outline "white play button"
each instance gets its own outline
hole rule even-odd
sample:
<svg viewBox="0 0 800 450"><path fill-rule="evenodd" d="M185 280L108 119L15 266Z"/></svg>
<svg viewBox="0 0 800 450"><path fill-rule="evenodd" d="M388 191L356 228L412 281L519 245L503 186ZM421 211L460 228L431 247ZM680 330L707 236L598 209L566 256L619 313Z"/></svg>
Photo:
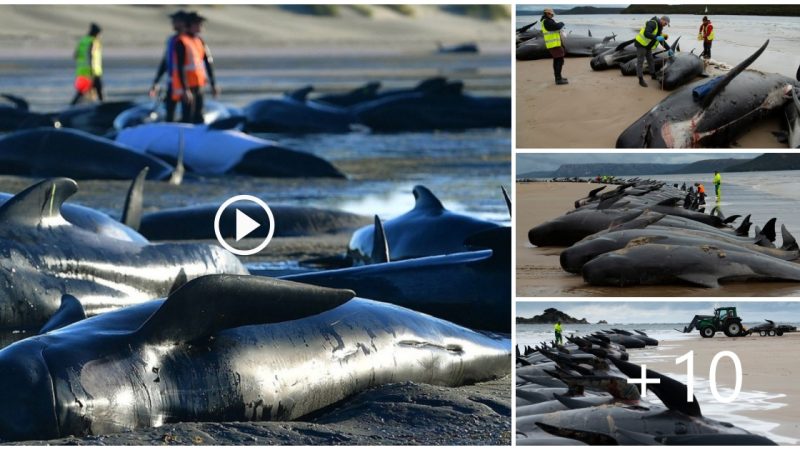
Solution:
<svg viewBox="0 0 800 450"><path fill-rule="evenodd" d="M273 236L275 228L275 220L272 212L268 205L259 198L249 195L237 195L226 200L218 209L214 221L214 230L219 243L224 248L232 253L242 256L253 255L263 250L269 243ZM223 214L226 209L236 202L247 202L256 204L265 211L269 222L267 234L264 240L256 248L246 249L236 248L226 242L220 230L220 221ZM238 208L235 208L235 242L238 242L266 224L255 220L247 214L243 212Z"/></svg>
<svg viewBox="0 0 800 450"><path fill-rule="evenodd" d="M236 215L236 223L235 227L236 231L235 236L235 241L237 242L248 235L255 230L260 227L260 224L254 220L237 208L235 211Z"/></svg>

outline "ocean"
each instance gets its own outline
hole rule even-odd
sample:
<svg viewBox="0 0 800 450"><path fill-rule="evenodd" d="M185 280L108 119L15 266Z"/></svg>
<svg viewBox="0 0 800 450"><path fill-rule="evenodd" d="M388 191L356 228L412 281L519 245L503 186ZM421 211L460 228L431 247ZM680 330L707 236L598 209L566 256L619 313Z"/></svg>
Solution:
<svg viewBox="0 0 800 450"><path fill-rule="evenodd" d="M800 40L800 29L797 25L798 17L753 16L733 16L709 14L715 29L715 39L712 50L712 59L732 65L736 65L756 50L769 38L770 42L766 50L750 67L761 71L778 73L794 78L800 62L800 55L797 51L797 44ZM565 31L586 35L590 29L594 37L617 35L616 42L633 39L640 29L654 14L602 14L598 15L558 15L555 20L565 22ZM696 39L702 16L679 14L670 16L671 24L666 31L670 36L668 42L672 42L681 36L680 46L682 51L689 51L694 49L696 54L702 52L702 43ZM539 19L540 15L516 15L516 29Z"/></svg>

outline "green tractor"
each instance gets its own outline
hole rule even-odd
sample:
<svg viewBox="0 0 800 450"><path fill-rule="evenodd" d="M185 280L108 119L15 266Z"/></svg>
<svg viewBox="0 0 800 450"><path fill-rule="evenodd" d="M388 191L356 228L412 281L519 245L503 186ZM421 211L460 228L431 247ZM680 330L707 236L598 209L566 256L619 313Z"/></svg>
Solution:
<svg viewBox="0 0 800 450"><path fill-rule="evenodd" d="M702 315L696 315L690 323L683 331L685 333L691 333L696 327L703 338L711 338L718 332L722 332L729 337L744 336L746 333L742 324L742 319L738 317L736 307L731 307L727 306L714 309L714 316Z"/></svg>

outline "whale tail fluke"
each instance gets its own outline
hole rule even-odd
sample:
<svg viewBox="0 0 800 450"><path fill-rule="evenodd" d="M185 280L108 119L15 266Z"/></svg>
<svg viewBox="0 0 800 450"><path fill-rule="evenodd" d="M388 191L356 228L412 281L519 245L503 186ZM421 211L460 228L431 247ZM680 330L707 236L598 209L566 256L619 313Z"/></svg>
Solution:
<svg viewBox="0 0 800 450"><path fill-rule="evenodd" d="M718 82L714 85L710 92L704 95L702 99L702 106L704 109L709 107L717 95L737 76L755 61L765 50L769 43L768 39L758 50L731 70Z"/></svg>
<svg viewBox="0 0 800 450"><path fill-rule="evenodd" d="M354 297L355 293L349 290L326 288L270 278L240 275L207 275L190 281L169 296L163 303L131 337L136 340L149 343L168 342L188 342L211 335L222 330L241 326L284 322L318 314L340 306ZM222 297L227 301L219 301Z"/></svg>
<svg viewBox="0 0 800 450"><path fill-rule="evenodd" d="M127 193L120 222L135 230L139 229L141 224L143 205L143 192L146 178L149 171L149 167L144 167L132 182Z"/></svg>
<svg viewBox="0 0 800 450"><path fill-rule="evenodd" d="M390 262L389 247L382 221L377 214L374 217L374 226L373 245L371 257L372 263L386 263Z"/></svg>
<svg viewBox="0 0 800 450"><path fill-rule="evenodd" d="M69 295L63 295L61 299L61 303L59 308L56 312L39 331L40 335L66 326L86 318L85 310L79 300L73 296Z"/></svg>

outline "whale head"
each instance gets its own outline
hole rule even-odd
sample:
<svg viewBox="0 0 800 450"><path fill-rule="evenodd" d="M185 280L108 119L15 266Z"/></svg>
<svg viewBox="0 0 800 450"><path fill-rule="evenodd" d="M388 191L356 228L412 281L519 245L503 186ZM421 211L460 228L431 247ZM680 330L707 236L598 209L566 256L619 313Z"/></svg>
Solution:
<svg viewBox="0 0 800 450"><path fill-rule="evenodd" d="M55 410L55 396L51 375L43 354L46 345L38 339L30 338L13 344L0 351L0 441L14 441L36 439L51 439L59 436L59 428Z"/></svg>
<svg viewBox="0 0 800 450"><path fill-rule="evenodd" d="M563 269L572 273L580 273L584 265L598 256L622 248L625 244L623 241L602 236L592 239L585 239L568 248L561 252L560 257L560 263Z"/></svg>
<svg viewBox="0 0 800 450"><path fill-rule="evenodd" d="M647 270L635 261L625 250L622 250L604 254L595 258L584 265L582 269L582 274L585 281L593 285L610 286L619 286L638 285L643 284L643 280L647 279L650 275Z"/></svg>

